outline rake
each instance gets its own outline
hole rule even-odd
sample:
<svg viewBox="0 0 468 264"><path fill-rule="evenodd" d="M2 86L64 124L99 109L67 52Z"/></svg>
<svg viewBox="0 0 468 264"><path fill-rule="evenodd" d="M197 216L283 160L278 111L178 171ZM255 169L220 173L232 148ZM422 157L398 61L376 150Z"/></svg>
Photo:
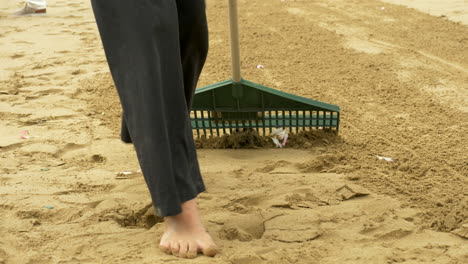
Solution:
<svg viewBox="0 0 468 264"><path fill-rule="evenodd" d="M254 131L262 136L266 136L277 128L283 128L289 133L299 133L300 131L321 130L339 133L340 110L338 106L321 102L276 90L242 79L241 74L237 0L229 0L229 11L232 69L232 79L210 85L196 90L190 115L192 127L198 138L202 136L218 136L244 131Z"/></svg>

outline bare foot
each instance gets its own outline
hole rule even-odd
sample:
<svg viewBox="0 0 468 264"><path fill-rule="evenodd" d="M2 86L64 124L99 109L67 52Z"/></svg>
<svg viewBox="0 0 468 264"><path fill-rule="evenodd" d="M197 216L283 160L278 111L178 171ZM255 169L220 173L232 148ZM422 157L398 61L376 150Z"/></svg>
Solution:
<svg viewBox="0 0 468 264"><path fill-rule="evenodd" d="M166 230L161 239L160 244L160 249L164 252L182 258L195 258L199 252L200 252L207 256L214 257L218 252L217 247L210 236L205 229L201 222L196 200L194 199L182 204L182 213L178 215L165 218Z"/></svg>

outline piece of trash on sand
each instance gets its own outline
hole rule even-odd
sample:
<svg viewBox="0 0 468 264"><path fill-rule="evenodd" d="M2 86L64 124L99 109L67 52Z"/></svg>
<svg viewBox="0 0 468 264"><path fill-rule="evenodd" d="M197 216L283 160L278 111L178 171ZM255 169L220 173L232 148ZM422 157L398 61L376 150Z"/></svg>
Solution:
<svg viewBox="0 0 468 264"><path fill-rule="evenodd" d="M392 158L388 157L381 156L377 155L378 160L384 160L390 162L394 162L394 160Z"/></svg>
<svg viewBox="0 0 468 264"><path fill-rule="evenodd" d="M139 171L124 171L116 173L115 178L118 179L129 179L134 176L142 172L140 171L142 170L137 170Z"/></svg>
<svg viewBox="0 0 468 264"><path fill-rule="evenodd" d="M45 171L49 171L49 169L41 169L39 170L44 172Z"/></svg>
<svg viewBox="0 0 468 264"><path fill-rule="evenodd" d="M467 224L463 224L460 228L452 231L450 232L452 233L466 239L468 239L468 222Z"/></svg>
<svg viewBox="0 0 468 264"><path fill-rule="evenodd" d="M52 209L55 207L47 205L45 206L44 207L44 208L48 209Z"/></svg>
<svg viewBox="0 0 468 264"><path fill-rule="evenodd" d="M348 200L357 197L369 195L369 192L361 187L354 185L348 185L346 184L336 190L339 197L343 200Z"/></svg>
<svg viewBox="0 0 468 264"><path fill-rule="evenodd" d="M277 148L281 148L285 147L286 144L288 139L288 134L287 134L285 129L281 128L278 128L274 129L270 135L270 136L275 144ZM281 144L280 141L280 140L282 140Z"/></svg>
<svg viewBox="0 0 468 264"><path fill-rule="evenodd" d="M385 7L381 7L381 10L385 10Z"/></svg>
<svg viewBox="0 0 468 264"><path fill-rule="evenodd" d="M32 136L29 135L29 131L22 131L20 134L20 138L23 139L28 139L32 137Z"/></svg>
<svg viewBox="0 0 468 264"><path fill-rule="evenodd" d="M30 132L26 130L27 131L24 131L20 132L20 136L18 136L22 139L38 138L36 137L38 136L34 136L30 135Z"/></svg>
<svg viewBox="0 0 468 264"><path fill-rule="evenodd" d="M265 67L264 66L260 64L258 66L257 64L257 69L261 69Z"/></svg>

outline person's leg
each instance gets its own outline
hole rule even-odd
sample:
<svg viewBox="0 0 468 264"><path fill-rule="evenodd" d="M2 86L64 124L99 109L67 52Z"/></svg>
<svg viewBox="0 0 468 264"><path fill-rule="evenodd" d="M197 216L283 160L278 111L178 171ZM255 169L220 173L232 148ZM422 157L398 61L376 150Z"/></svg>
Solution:
<svg viewBox="0 0 468 264"><path fill-rule="evenodd" d="M191 109L192 100L197 84L200 75L206 60L209 45L208 38L208 28L205 10L205 0L176 0L178 9L179 29L179 34L181 54L181 59L183 68L185 93L188 109Z"/></svg>
<svg viewBox="0 0 468 264"><path fill-rule="evenodd" d="M179 34L181 54L181 61L183 69L185 94L187 106L187 110L190 110L192 98L194 94L198 79L205 62L208 50L208 31L205 10L205 4L204 0L177 0L178 15L179 23ZM195 199L182 204L182 213L176 216L166 217L166 231L160 242L160 246L163 251L177 255L181 257L192 257L196 256L198 250L202 250L205 255L215 255L217 251L216 246L202 224ZM194 175L193 181L201 181L198 175ZM195 152L195 144L190 150ZM192 132L190 131L187 136L192 137ZM197 236L197 240L192 239Z"/></svg>
<svg viewBox="0 0 468 264"><path fill-rule="evenodd" d="M180 46L177 7L175 0L92 0L93 8L110 69L123 107L124 119L128 134L135 147L142 171L149 189L157 215L165 217L174 216L174 220L179 220L173 229L184 235L184 245L195 242L198 250L211 253L200 240L205 240L207 233L182 228L180 224L188 221L187 215L180 216L197 195L205 189L200 173L194 145L184 86L184 78ZM197 207L189 206L191 211Z"/></svg>
<svg viewBox="0 0 468 264"><path fill-rule="evenodd" d="M187 109L190 110L194 93L197 85L198 80L204 65L207 56L209 43L208 40L208 29L205 11L205 0L176 0L178 13L179 27L179 34L181 59L183 70L185 95L187 104ZM132 141L128 131L128 129L124 119L122 119L121 139L126 143L131 143Z"/></svg>

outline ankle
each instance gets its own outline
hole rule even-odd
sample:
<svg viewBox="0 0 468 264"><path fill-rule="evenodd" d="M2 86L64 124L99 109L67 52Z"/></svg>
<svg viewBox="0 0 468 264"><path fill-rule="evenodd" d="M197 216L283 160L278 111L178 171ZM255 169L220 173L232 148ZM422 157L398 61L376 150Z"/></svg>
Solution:
<svg viewBox="0 0 468 264"><path fill-rule="evenodd" d="M195 199L194 199L181 204L182 210L180 214L173 216L165 217L165 221L168 228L182 229L204 229L202 225L196 201Z"/></svg>

